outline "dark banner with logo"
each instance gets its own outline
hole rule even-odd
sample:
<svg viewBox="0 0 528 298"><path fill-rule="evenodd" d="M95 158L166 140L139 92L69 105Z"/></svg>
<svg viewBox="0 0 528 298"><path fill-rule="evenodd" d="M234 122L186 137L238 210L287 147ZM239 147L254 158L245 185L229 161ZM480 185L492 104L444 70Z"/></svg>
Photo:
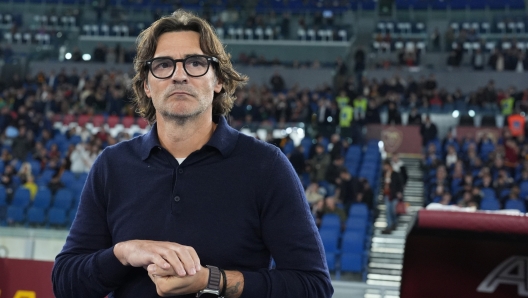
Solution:
<svg viewBox="0 0 528 298"><path fill-rule="evenodd" d="M0 258L0 298L41 298L54 297L52 290L51 277L53 262L10 259Z"/></svg>
<svg viewBox="0 0 528 298"><path fill-rule="evenodd" d="M421 210L418 214L417 221L408 236L405 251L400 296L406 298L484 297L492 298L515 297L528 297L528 219L524 216L515 216L496 214Z"/></svg>

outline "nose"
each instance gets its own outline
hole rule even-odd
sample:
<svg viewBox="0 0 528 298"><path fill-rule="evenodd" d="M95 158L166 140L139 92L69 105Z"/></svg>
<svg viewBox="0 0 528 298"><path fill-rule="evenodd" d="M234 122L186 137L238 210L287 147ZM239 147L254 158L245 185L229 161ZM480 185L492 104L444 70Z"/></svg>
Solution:
<svg viewBox="0 0 528 298"><path fill-rule="evenodd" d="M184 65L182 61L179 61L175 63L175 70L172 76L173 81L178 82L187 82L187 78L188 78L187 74L184 69Z"/></svg>

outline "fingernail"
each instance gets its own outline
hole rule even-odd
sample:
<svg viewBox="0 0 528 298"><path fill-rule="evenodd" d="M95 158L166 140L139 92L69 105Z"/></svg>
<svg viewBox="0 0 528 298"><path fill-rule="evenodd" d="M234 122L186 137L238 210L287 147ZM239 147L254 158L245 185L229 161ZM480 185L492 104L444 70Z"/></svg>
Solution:
<svg viewBox="0 0 528 298"><path fill-rule="evenodd" d="M202 267L201 266L199 263L196 267L196 270L199 271L200 271Z"/></svg>
<svg viewBox="0 0 528 298"><path fill-rule="evenodd" d="M190 275L192 275L196 274L196 270L193 268L191 268L190 271Z"/></svg>

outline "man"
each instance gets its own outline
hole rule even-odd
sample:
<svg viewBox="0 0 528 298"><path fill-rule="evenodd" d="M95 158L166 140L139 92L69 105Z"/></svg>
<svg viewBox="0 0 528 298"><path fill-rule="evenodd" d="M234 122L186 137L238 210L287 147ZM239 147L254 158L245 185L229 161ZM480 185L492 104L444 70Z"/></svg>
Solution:
<svg viewBox="0 0 528 298"><path fill-rule="evenodd" d="M384 234L389 234L396 229L397 223L397 219L396 206L398 202L403 199L403 184L401 180L401 176L393 170L390 160L386 160L383 164L383 173L384 179L383 190L384 200L386 208L386 218L387 224L386 228L381 232Z"/></svg>
<svg viewBox="0 0 528 298"><path fill-rule="evenodd" d="M228 297L331 297L333 291L325 261L324 251L301 185L293 168L278 148L243 135L228 126L224 117L233 105L235 89L248 79L233 69L228 56L213 30L204 20L184 11L180 10L155 22L138 36L137 55L134 65L136 73L132 83L138 112L154 125L148 134L105 148L94 164L84 187L78 212L62 252L57 256L52 276L55 297L147 297L169 296L198 297L205 293ZM272 258L277 266L270 270Z"/></svg>

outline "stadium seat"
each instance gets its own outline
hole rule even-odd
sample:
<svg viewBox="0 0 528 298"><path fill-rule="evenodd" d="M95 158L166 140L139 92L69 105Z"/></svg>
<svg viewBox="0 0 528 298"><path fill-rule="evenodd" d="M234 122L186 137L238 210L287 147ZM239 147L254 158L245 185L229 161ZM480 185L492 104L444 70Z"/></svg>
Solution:
<svg viewBox="0 0 528 298"><path fill-rule="evenodd" d="M44 187L39 187L32 204L32 207L38 208L45 209L49 208L50 205L52 200L52 196L51 192L48 188Z"/></svg>
<svg viewBox="0 0 528 298"><path fill-rule="evenodd" d="M345 232L352 231L362 232L365 233L367 229L367 221L365 218L361 218L349 217L346 222L345 227Z"/></svg>
<svg viewBox="0 0 528 298"><path fill-rule="evenodd" d="M58 208L68 210L71 208L73 201L73 194L71 190L67 189L59 189L55 195L53 202L53 206L54 208Z"/></svg>
<svg viewBox="0 0 528 298"><path fill-rule="evenodd" d="M518 210L523 213L526 213L526 207L524 202L518 199L516 200L510 199L506 201L505 205L505 209L514 209Z"/></svg>
<svg viewBox="0 0 528 298"><path fill-rule="evenodd" d="M21 224L25 222L25 211L24 207L16 206L11 205L7 207L7 222L10 224Z"/></svg>
<svg viewBox="0 0 528 298"><path fill-rule="evenodd" d="M14 206L19 207L24 209L25 208L29 205L30 201L30 193L29 189L23 187L19 187L14 191L13 198L11 205L12 206Z"/></svg>
<svg viewBox="0 0 528 298"><path fill-rule="evenodd" d="M62 174L60 179L66 188L69 188L69 186L74 184L77 180L77 179L73 173L69 170L64 170Z"/></svg>
<svg viewBox="0 0 528 298"><path fill-rule="evenodd" d="M134 117L130 116L126 116L122 118L122 123L124 127L125 128L129 128L133 125L135 124L136 120Z"/></svg>
<svg viewBox="0 0 528 298"><path fill-rule="evenodd" d="M338 244L340 233L340 232L333 230L328 230L324 229L326 230L320 230L320 234L326 254L330 254L331 253L336 254L339 252L338 248Z"/></svg>
<svg viewBox="0 0 528 298"><path fill-rule="evenodd" d="M362 272L364 268L363 259L364 261L364 257L362 254L354 253L344 252L341 254L340 263L340 271L343 272L348 272L355 273Z"/></svg>
<svg viewBox="0 0 528 298"><path fill-rule="evenodd" d="M363 203L354 203L356 204L352 204L349 210L349 215L348 213L349 218L363 218L367 220L368 220L369 216L369 211L367 205Z"/></svg>
<svg viewBox="0 0 528 298"><path fill-rule="evenodd" d="M27 212L27 223L31 225L41 225L45 224L45 209L36 207L30 207Z"/></svg>
<svg viewBox="0 0 528 298"><path fill-rule="evenodd" d="M116 126L120 121L119 117L115 115L112 115L108 117L107 122L109 128L112 128Z"/></svg>
<svg viewBox="0 0 528 298"><path fill-rule="evenodd" d="M52 207L48 212L48 223L49 225L58 226L65 226L67 223L66 210L59 208Z"/></svg>
<svg viewBox="0 0 528 298"><path fill-rule="evenodd" d="M493 198L483 198L480 205L480 210L488 210L490 211L495 210L499 210L500 208L500 203L497 199Z"/></svg>
<svg viewBox="0 0 528 298"><path fill-rule="evenodd" d="M91 120L91 124L92 123L94 127L104 127L102 126L106 123L104 115L94 115Z"/></svg>
<svg viewBox="0 0 528 298"><path fill-rule="evenodd" d="M336 214L324 214L322 218L321 223L320 230L329 230L336 231L339 233L341 230L341 221L340 217Z"/></svg>

